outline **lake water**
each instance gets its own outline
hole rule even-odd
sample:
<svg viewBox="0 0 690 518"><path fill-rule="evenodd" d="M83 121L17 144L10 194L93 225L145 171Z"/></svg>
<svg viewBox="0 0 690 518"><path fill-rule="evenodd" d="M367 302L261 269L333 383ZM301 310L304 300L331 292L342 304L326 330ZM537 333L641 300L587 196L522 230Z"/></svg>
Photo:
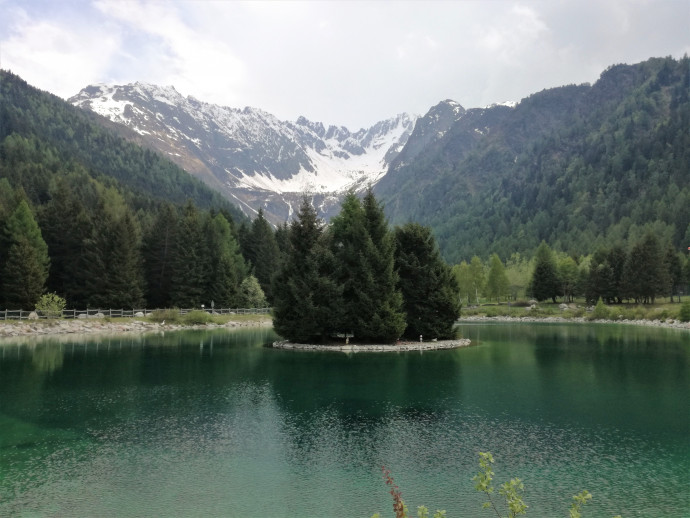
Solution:
<svg viewBox="0 0 690 518"><path fill-rule="evenodd" d="M474 490L471 478L478 470L477 451L493 452L497 485L515 476L524 480L528 517L565 516L573 495L587 488L595 497L585 508L585 517L690 517L690 331L612 325L498 324L463 324L460 331L477 345L464 349L419 353L321 353L274 350L263 346L275 338L269 329L176 332L160 335L51 340L0 345L0 516L169 517L370 517L375 511L392 517L391 500L381 474L382 464L391 470L414 516L418 505L446 509L450 518L496 516L480 508L485 499Z"/></svg>

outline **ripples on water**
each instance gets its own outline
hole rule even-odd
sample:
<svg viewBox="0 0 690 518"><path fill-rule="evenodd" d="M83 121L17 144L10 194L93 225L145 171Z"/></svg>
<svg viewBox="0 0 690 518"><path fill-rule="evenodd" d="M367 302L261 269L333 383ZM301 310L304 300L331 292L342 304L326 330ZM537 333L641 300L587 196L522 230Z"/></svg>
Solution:
<svg viewBox="0 0 690 518"><path fill-rule="evenodd" d="M489 381L480 376L485 350L454 351L443 356L377 355L366 358L295 354L217 341L212 358L203 339L201 354L195 337L193 350L180 345L178 350L140 348L134 357L129 353L90 357L88 351L77 361L66 356L59 369L70 371L69 379L55 370L39 378L27 378L14 371L28 363L13 362L12 386L0 381L0 415L17 431L13 439L0 428L0 516L234 516L309 517L391 515L391 501L379 470L382 464L391 470L412 512L417 505L447 509L449 517L486 516L481 510L482 497L473 490L471 478L477 471L477 451L491 451L496 459L496 484L517 476L525 481L529 516L564 516L574 494L588 488L595 496L585 516L685 517L690 478L687 442L613 426L586 422L586 414L570 419L566 408L562 421L542 409L534 415L510 407L529 407L519 390L507 401L485 388ZM89 377L95 366L116 362L121 378L106 370L97 373L108 384ZM33 382L41 382L25 401L18 396ZM555 405L544 395L538 406ZM0 374L10 374L5 363ZM309 367L300 371L295 362Z"/></svg>

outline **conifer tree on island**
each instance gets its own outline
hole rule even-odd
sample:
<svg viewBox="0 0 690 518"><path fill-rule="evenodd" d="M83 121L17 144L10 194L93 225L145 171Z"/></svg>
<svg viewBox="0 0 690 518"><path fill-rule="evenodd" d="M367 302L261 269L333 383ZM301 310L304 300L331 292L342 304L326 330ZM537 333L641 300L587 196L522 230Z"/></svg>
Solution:
<svg viewBox="0 0 690 518"><path fill-rule="evenodd" d="M325 245L323 222L319 219L308 198L304 197L297 216L290 225L288 233L288 248L285 261L273 281L274 307L273 325L277 333L291 341L312 343L326 341L336 330L341 321L340 312L342 300L342 289L338 287L332 276L335 266L332 253Z"/></svg>
<svg viewBox="0 0 690 518"><path fill-rule="evenodd" d="M345 197L340 213L332 221L332 225L326 229L308 199L304 198L297 217L290 225L285 248L285 260L273 283L274 301L274 327L277 333L291 341L312 343L352 337L356 342L375 343L391 343L405 334L415 339L421 334L431 338L447 338L453 336L452 328L459 311L459 292L452 270L442 260L429 228L411 224L393 232L389 229L381 207L370 190L361 202L352 192Z"/></svg>
<svg viewBox="0 0 690 518"><path fill-rule="evenodd" d="M344 331L353 333L358 340L370 342L391 342L400 337L406 326L402 295L397 285L398 277L394 267L395 244L393 235L388 228L382 208L369 189L362 202L351 192L346 196L340 214L332 220L333 249L338 265L337 280L343 287L343 305L345 313L342 325Z"/></svg>
<svg viewBox="0 0 690 518"><path fill-rule="evenodd" d="M453 325L460 312L460 294L456 278L451 269L442 259L430 229L415 223L410 223L395 229L396 247L395 261L399 277L399 285L403 296L407 325L403 336L416 340L420 335L430 338L448 339L454 336Z"/></svg>

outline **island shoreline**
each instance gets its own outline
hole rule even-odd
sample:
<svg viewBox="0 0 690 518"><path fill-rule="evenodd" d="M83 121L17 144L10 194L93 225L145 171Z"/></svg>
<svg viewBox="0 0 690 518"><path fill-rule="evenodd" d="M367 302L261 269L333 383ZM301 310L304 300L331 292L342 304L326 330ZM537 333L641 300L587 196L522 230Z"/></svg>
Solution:
<svg viewBox="0 0 690 518"><path fill-rule="evenodd" d="M272 327L272 318L250 321L230 321L220 324L212 323L196 325L170 324L137 320L124 322L96 320L94 319L82 320L28 321L0 321L0 343L6 342L28 337L33 338L70 335L75 336L138 334L192 330L236 329L254 327ZM592 320L582 317L550 317L472 316L459 318L456 324L489 323L538 323L565 324L569 323L582 324L616 324L675 329L690 330L690 322L681 322L677 320ZM462 347L467 345L442 346L446 341L426 341L421 348L418 342L406 342L400 345L392 345L384 346L372 344L371 347L391 347L395 350L423 350L444 349ZM365 351L364 345L356 344L331 345L317 346L333 352L338 347L348 351ZM302 344L315 350L313 344ZM281 347L285 349L298 349L294 347Z"/></svg>
<svg viewBox="0 0 690 518"><path fill-rule="evenodd" d="M272 347L276 349L280 349L300 351L322 351L351 353L380 352L428 351L453 349L470 346L472 342L468 339L460 338L461 339L443 340L435 340L424 342L417 342L407 341L396 344L310 344L294 343L287 340L281 340L272 343Z"/></svg>

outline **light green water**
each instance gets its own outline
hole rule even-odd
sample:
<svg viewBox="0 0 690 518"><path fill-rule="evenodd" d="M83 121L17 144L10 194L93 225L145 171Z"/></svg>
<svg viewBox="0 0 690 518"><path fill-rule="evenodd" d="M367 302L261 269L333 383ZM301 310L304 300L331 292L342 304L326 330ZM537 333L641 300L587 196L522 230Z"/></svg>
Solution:
<svg viewBox="0 0 690 518"><path fill-rule="evenodd" d="M412 511L420 504L448 510L448 517L490 517L470 479L477 471L477 451L491 451L496 459L496 483L518 476L525 482L529 517L566 516L572 495L586 488L595 495L584 516L690 517L690 332L611 325L466 324L460 331L478 345L465 349L419 353L368 354L318 353L275 350L262 346L276 338L270 330L183 332L137 337L0 345L0 516L237 517L368 517L376 511L392 517L391 501L381 475L380 465L390 468Z"/></svg>

